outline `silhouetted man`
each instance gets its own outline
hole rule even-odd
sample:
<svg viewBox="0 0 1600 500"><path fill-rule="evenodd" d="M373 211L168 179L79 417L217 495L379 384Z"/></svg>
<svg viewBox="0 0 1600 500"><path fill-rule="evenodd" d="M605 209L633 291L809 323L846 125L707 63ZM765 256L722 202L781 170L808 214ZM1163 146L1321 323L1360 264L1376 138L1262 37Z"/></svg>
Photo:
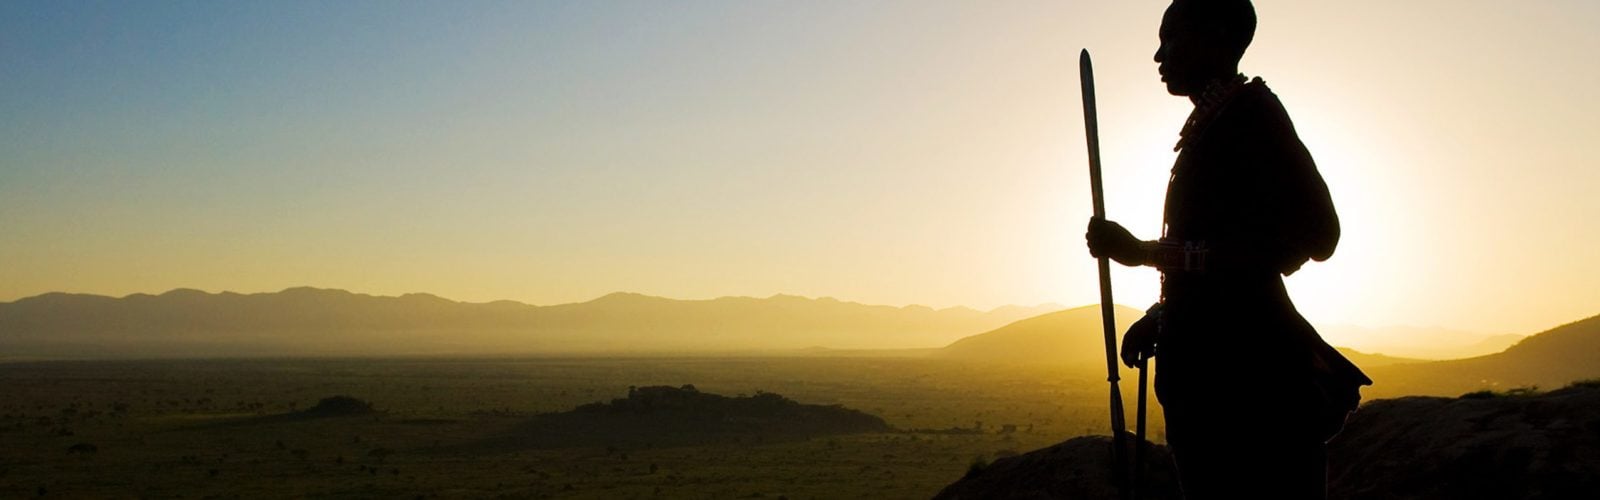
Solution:
<svg viewBox="0 0 1600 500"><path fill-rule="evenodd" d="M1140 241L1115 222L1091 219L1087 236L1090 252L1130 266L1153 266L1162 270L1162 301L1125 334L1122 358L1131 365L1156 355L1155 392L1164 409L1169 441L1187 498L1326 498L1326 444L1359 400L1358 388L1372 381L1325 343L1293 307L1282 280L1309 260L1323 261L1332 255L1339 237L1339 223L1327 188L1280 102L1259 78L1247 82L1237 65L1253 37L1256 16L1249 0L1176 0L1164 14L1155 61L1170 94L1188 97L1196 106L1182 130L1166 199L1164 233L1159 241Z"/></svg>

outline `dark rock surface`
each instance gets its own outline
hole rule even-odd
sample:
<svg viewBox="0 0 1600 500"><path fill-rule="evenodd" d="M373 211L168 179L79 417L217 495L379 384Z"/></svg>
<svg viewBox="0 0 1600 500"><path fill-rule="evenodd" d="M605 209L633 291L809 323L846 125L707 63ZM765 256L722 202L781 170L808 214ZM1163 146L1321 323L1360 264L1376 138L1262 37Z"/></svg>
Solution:
<svg viewBox="0 0 1600 500"><path fill-rule="evenodd" d="M1414 397L1374 401L1353 414L1344 431L1330 443L1330 497L1373 499L1449 499L1472 498L1515 499L1600 498L1600 384L1585 383L1546 393L1501 395L1478 393L1460 398Z"/></svg>
<svg viewBox="0 0 1600 500"><path fill-rule="evenodd" d="M984 467L970 471L967 476L943 489L935 498L941 500L1000 499L1119 499L1112 477L1111 456L1111 436L1082 436L1042 449L1015 456L998 459ZM1150 445L1147 451L1146 469L1140 497L1145 500L1179 499L1175 469L1165 446ZM1133 456L1130 436L1129 457Z"/></svg>
<svg viewBox="0 0 1600 500"><path fill-rule="evenodd" d="M1600 499L1600 382L1585 382L1547 393L1516 391L1508 394L1474 393L1459 398L1413 397L1373 401L1353 414L1343 431L1329 445L1329 499ZM1108 436L1087 436L996 462L946 487L936 499L1117 499L1110 476ZM1170 459L1163 446L1154 448L1150 469L1146 499L1179 498ZM1249 492L1241 491L1241 498L1254 497Z"/></svg>

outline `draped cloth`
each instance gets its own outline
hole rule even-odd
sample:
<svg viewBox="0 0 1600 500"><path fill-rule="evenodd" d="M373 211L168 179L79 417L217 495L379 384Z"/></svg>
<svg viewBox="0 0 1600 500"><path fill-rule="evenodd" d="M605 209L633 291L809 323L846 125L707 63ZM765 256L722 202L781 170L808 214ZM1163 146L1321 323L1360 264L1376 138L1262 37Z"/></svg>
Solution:
<svg viewBox="0 0 1600 500"><path fill-rule="evenodd" d="M1232 498L1262 494L1275 498L1325 498L1326 462L1323 445L1342 427L1344 419L1360 400L1359 388L1372 380L1330 346L1294 308L1282 281L1308 261L1329 259L1339 239L1339 223L1327 188L1277 96L1259 78L1245 83L1242 76L1206 90L1185 128L1166 197L1164 241L1201 243L1208 252L1204 271L1164 271L1162 281L1162 306L1156 348L1155 392L1165 411L1168 438L1187 498Z"/></svg>

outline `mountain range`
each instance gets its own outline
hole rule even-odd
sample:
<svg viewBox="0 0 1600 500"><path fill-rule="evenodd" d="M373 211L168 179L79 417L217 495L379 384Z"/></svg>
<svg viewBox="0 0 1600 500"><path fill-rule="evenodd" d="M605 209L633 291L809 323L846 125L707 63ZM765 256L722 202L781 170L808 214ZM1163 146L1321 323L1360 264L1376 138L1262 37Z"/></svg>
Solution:
<svg viewBox="0 0 1600 500"><path fill-rule="evenodd" d="M571 353L590 352L717 352L794 349L821 346L844 349L932 348L1021 319L1059 308L1052 305L1029 307L1008 306L986 311L957 307L937 310L922 306L895 307L783 295L765 298L729 297L707 300L680 300L629 293L615 293L582 303L539 306L509 301L469 304L426 294L375 296L333 289L299 287L272 293L246 294L179 289L157 295L135 294L119 298L84 294L49 293L0 304L0 350L7 358L467 354Z"/></svg>
<svg viewBox="0 0 1600 500"><path fill-rule="evenodd" d="M505 354L789 353L799 355L915 355L986 364L1025 364L1104 370L1105 352L1098 305L1061 310L1058 306L1003 307L985 312L966 308L893 307L786 295L683 300L617 292L587 302L542 306L506 301L469 304L426 294L375 296L339 290L302 287L270 293L245 294L178 289L157 295L135 294L119 298L84 294L49 293L0 304L0 359L291 356L472 355ZM1362 392L1370 398L1412 394L1452 396L1483 389L1504 390L1528 386L1555 387L1600 374L1600 317L1593 317L1528 336L1498 353L1436 362L1340 350L1377 382ZM1119 332L1143 314L1138 309L1116 306Z"/></svg>

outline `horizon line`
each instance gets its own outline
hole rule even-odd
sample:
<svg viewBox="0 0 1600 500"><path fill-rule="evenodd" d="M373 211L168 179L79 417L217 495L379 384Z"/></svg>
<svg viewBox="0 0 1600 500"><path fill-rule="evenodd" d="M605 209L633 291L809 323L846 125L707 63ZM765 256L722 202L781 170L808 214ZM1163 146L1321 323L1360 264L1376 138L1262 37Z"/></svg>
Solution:
<svg viewBox="0 0 1600 500"><path fill-rule="evenodd" d="M705 302L732 299L770 300L788 298L793 298L816 302L834 302L873 307L891 307L899 309L923 308L935 311L968 310L983 313L988 313L1007 308L1066 310L1099 305L1089 304L1072 307L1053 302L1043 302L1031 305L1015 304L1004 304L986 309L974 307L962 304L944 307L937 307L916 303L900 305L861 302L829 296L810 296L780 292L764 297L748 295L725 295L708 298L681 298L624 290L612 291L587 300L546 304L537 304L511 299L498 299L478 302L454 299L429 292L408 292L392 295L354 291L342 288L301 285L287 287L276 291L244 292L229 290L211 291L190 287L177 287L159 293L133 292L119 296L103 293L60 291L49 291L20 297L0 303L7 304L53 295L101 297L120 300L136 297L156 297L179 293L192 292L210 296L233 295L247 296L280 294L293 291L304 290L324 292L338 292L352 295L379 298L402 298L410 296L425 296L460 304L485 304L508 303L532 307L548 307L589 303L620 296L632 296L681 302ZM1117 304L1125 307L1138 308Z"/></svg>
<svg viewBox="0 0 1600 500"><path fill-rule="evenodd" d="M916 303L897 305L846 300L831 296L810 296L781 292L763 297L748 295L725 295L707 298L680 298L625 290L613 291L585 300L544 304L537 304L511 299L499 299L484 301L459 300L428 292L407 292L394 295L360 292L342 288L299 285L273 291L245 292L222 290L214 292L192 287L177 287L158 293L134 292L119 296L101 293L85 292L49 291L20 297L7 301L0 301L0 305L51 295L89 296L122 300L138 296L150 297L163 296L175 293L194 292L210 296L231 295L249 296L278 294L298 290L334 292L377 298L402 298L410 296L425 296L459 304L473 304L477 305L507 303L531 307L549 307L590 303L618 296L632 296L681 302L706 302L734 299L769 300L788 298L796 298L816 302L833 302L871 307L888 307L900 309L924 308L937 312L963 309L985 314L1007 308L1048 309L1047 313L1099 306L1098 302L1069 306L1054 302L1043 302L1031 305L1017 304L1004 304L986 309L961 304L944 307L937 307ZM1329 328L1384 329L1432 329L1486 336L1515 335L1526 337L1534 333L1502 332L1491 332L1450 328L1434 325L1400 324L1376 325L1331 322L1316 326ZM1600 315L1596 314L1576 319L1562 321L1535 331L1541 332ZM1143 308L1114 302L1114 306L1138 310Z"/></svg>

